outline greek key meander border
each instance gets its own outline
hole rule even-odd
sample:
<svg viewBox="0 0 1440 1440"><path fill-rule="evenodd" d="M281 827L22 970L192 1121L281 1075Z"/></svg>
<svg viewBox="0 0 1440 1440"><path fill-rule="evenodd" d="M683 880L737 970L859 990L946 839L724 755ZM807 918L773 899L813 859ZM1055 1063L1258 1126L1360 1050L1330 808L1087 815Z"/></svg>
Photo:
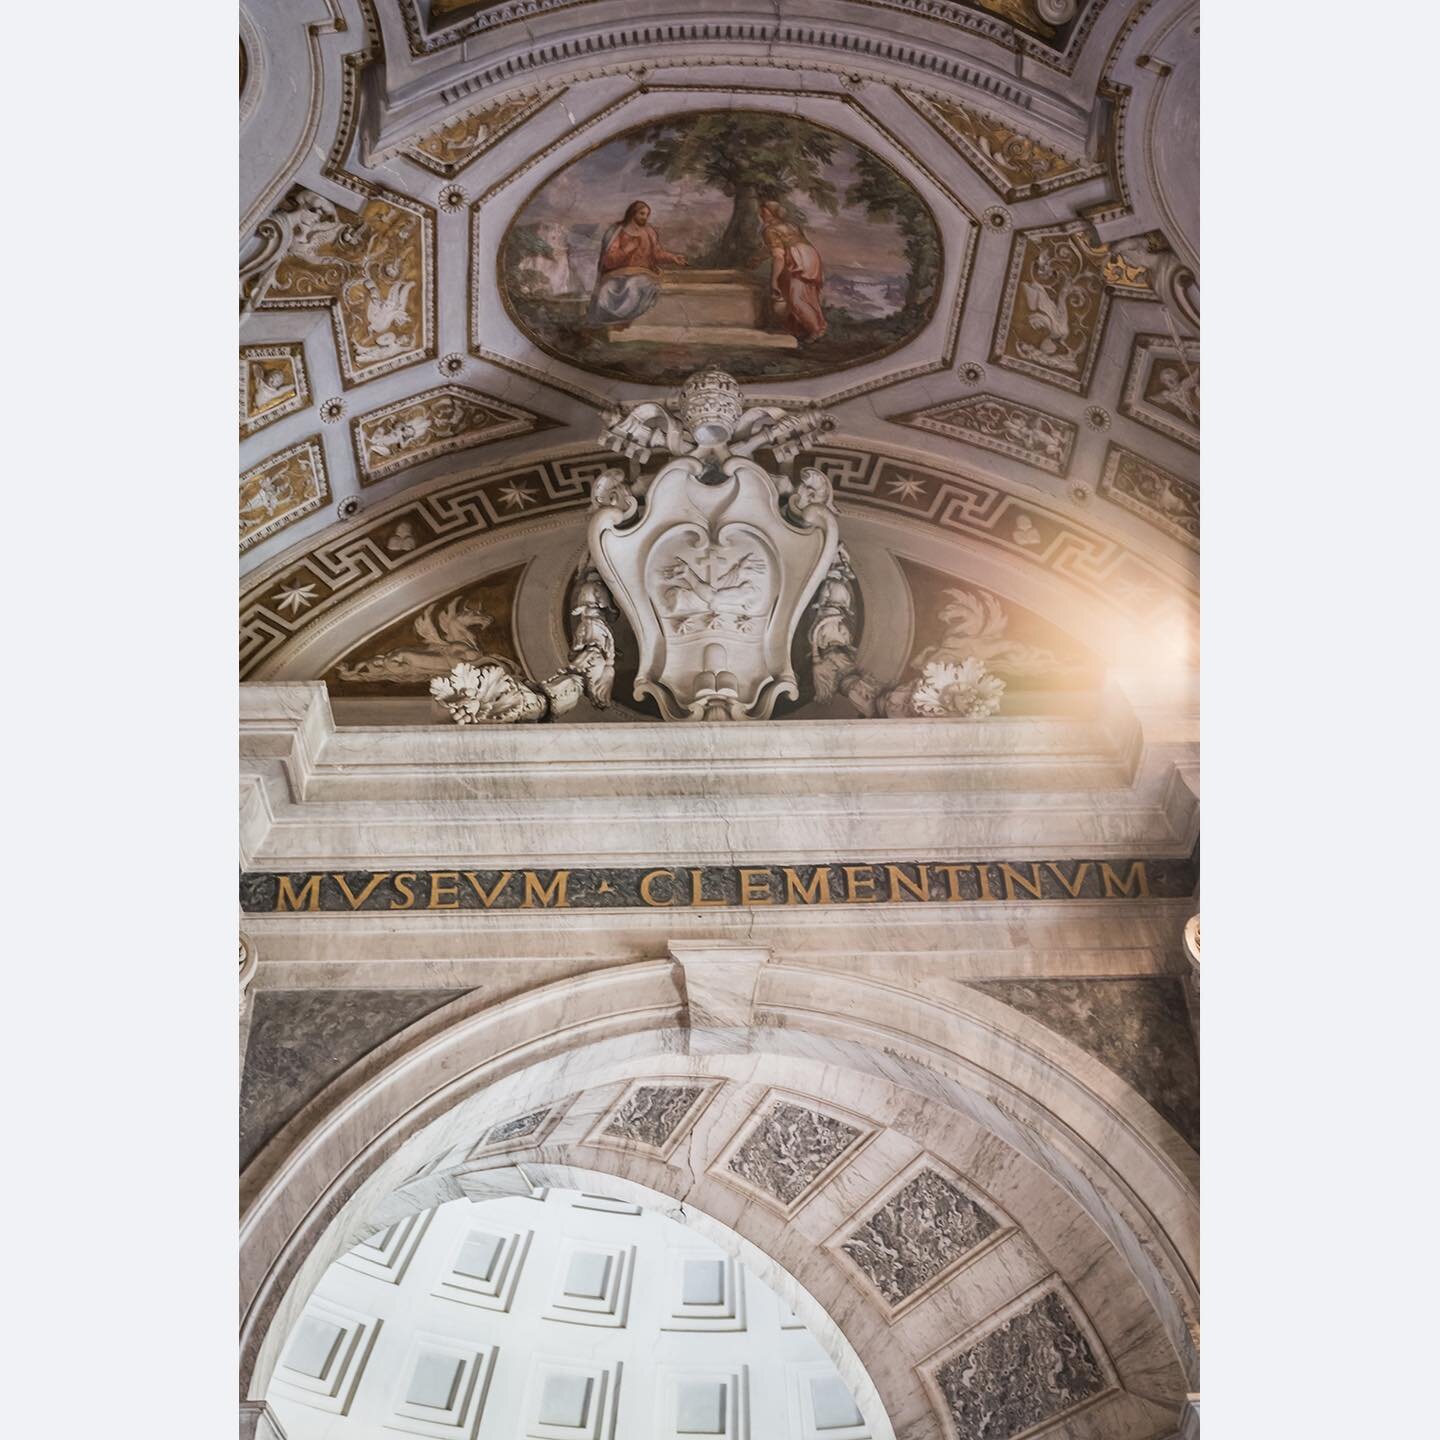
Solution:
<svg viewBox="0 0 1440 1440"><path fill-rule="evenodd" d="M1063 50L1045 43L1043 39L993 15L942 0L854 0L867 8L903 12L955 30L967 32L1020 52L1065 76L1072 73L1079 55L1107 0L1095 0L1077 17ZM520 0L430 31L421 21L415 0L399 0L398 4L411 56L417 59L460 44L478 34L492 31L543 14L575 8L594 0ZM669 28L676 22L661 18L647 29ZM836 43L823 30L820 43ZM368 14L372 0L361 0ZM716 39L734 38L727 35L715 35ZM809 30L812 44L817 32ZM775 36L761 37L773 43ZM747 28L759 28L758 24L747 24ZM713 28L735 29L733 25Z"/></svg>
<svg viewBox="0 0 1440 1440"><path fill-rule="evenodd" d="M256 573L242 594L240 612L241 680L248 678L340 605L349 605L370 586L478 535L581 509L589 502L585 482L617 459L609 452L586 449L542 459L503 463L456 480L444 479L422 493L404 495L331 534L324 532L303 549L280 556ZM834 446L813 450L808 459L830 473L840 497L885 514L997 547L1083 589L1139 623L1158 621L1178 609L1193 611L1194 596L1138 552L1051 507L935 463L919 463L882 452ZM882 498L878 487L889 466L920 473L935 483L935 497L922 507ZM286 618L265 597L282 579L292 585L302 578L328 591L308 612ZM523 478L540 481L543 498L533 511L502 513L490 493L496 486ZM1040 551L1005 540L1004 526L1021 513L1047 519L1059 532ZM384 550L383 537L404 519L418 520L436 539L397 555ZM1146 605L1114 595L1107 585L1127 569L1141 575L1161 592L1161 599Z"/></svg>

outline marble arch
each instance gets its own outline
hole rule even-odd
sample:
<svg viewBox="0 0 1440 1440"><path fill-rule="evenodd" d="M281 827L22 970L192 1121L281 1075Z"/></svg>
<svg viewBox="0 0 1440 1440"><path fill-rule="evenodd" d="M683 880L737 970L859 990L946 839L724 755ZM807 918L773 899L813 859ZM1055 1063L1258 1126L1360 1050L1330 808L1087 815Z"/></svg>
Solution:
<svg viewBox="0 0 1440 1440"><path fill-rule="evenodd" d="M899 1436L921 1436L935 1423L914 1383L930 1358L964 1333L965 1294L976 1318L1054 1277L1093 1301L1093 1315L1072 1298L1116 1367L1105 1393L1108 1433L1140 1436L1195 1383L1195 1156L1128 1086L1044 1029L960 984L934 991L769 962L768 951L680 944L671 958L600 971L493 1006L463 998L419 1023L336 1082L262 1151L243 1177L244 1389L261 1396L283 1334L320 1272L350 1244L412 1212L460 1195L515 1193L516 1168L534 1184L563 1184L583 1171L591 1188L638 1186L709 1217L717 1244L732 1230L763 1256L759 1273L825 1338L825 1310L872 1380ZM983 1279L981 1261L965 1269L963 1287L940 1286L898 1325L882 1298L810 1232L842 1232L923 1155L952 1173L1000 1197L1016 1253ZM836 1109L875 1131L851 1170L823 1178L802 1200L807 1219L787 1218L714 1177L728 1127L771 1091ZM632 1077L720 1081L723 1097L707 1109L678 1162L586 1142L605 1106ZM567 1099L567 1114L538 1147L454 1163L489 1125ZM855 1366L837 1344L832 1359Z"/></svg>

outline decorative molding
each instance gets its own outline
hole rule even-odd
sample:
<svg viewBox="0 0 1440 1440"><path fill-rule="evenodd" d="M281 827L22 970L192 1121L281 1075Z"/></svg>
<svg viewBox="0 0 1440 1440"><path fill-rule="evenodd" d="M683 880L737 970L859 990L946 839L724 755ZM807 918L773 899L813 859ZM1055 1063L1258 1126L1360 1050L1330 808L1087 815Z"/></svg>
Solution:
<svg viewBox="0 0 1440 1440"><path fill-rule="evenodd" d="M1200 342L1144 333L1135 337L1120 406L1121 411L1141 424L1198 451L1200 439Z"/></svg>
<svg viewBox="0 0 1440 1440"><path fill-rule="evenodd" d="M239 433L242 440L284 417L307 407L311 402L309 379L301 342L292 342L267 345L246 345L239 348Z"/></svg>
<svg viewBox="0 0 1440 1440"><path fill-rule="evenodd" d="M557 1126L568 1108L569 1102L565 1101L520 1114L492 1124L465 1156L467 1162L517 1150L528 1150L540 1147Z"/></svg>
<svg viewBox="0 0 1440 1440"><path fill-rule="evenodd" d="M1073 12L1058 25L1046 19L1039 5L1054 6L1058 0L858 0L859 4L918 16L950 29L967 32L1026 55L1063 74L1070 74L1104 0L1093 0L1077 24ZM789 43L807 48L836 47L865 54L880 50L878 39L835 27L798 24L781 19L717 25L675 21L652 23L648 28L585 30L602 49L615 49L660 39L671 43L700 40L728 43L728 50L745 41L771 48ZM585 3L589 0L502 0L451 24L427 28L419 10L419 0L397 0L412 57L421 57L459 44L473 36ZM929 50L905 48L885 58L930 70L958 68L953 60ZM586 55L584 47L547 36L545 45L534 46L553 60Z"/></svg>
<svg viewBox="0 0 1440 1440"><path fill-rule="evenodd" d="M239 546L241 553L322 506L331 496L321 440L317 433L270 457L239 475Z"/></svg>
<svg viewBox="0 0 1440 1440"><path fill-rule="evenodd" d="M1078 429L1073 423L1027 405L992 394L981 394L887 417L891 422L946 436L995 452L1004 454L1052 474L1064 476L1069 466Z"/></svg>
<svg viewBox="0 0 1440 1440"><path fill-rule="evenodd" d="M1132 452L1112 443L1107 452L1105 464L1098 486L1099 493L1196 551L1200 547L1200 499L1198 486Z"/></svg>
<svg viewBox="0 0 1440 1440"><path fill-rule="evenodd" d="M351 422L352 443L361 484L367 486L441 456L556 427L559 421L499 400L473 388L451 384L421 392L359 416ZM524 509L524 491L502 502L512 509Z"/></svg>

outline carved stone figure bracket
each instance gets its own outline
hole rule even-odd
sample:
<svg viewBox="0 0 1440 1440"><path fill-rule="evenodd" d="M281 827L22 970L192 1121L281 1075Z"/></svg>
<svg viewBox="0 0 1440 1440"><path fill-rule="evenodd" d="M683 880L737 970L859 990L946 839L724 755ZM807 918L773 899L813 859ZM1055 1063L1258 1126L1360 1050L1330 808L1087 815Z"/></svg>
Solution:
<svg viewBox="0 0 1440 1440"><path fill-rule="evenodd" d="M655 475L630 484L620 470L607 470L594 482L589 537L590 554L638 637L640 656L634 697L653 697L666 719L767 719L779 698L800 693L789 655L799 619L839 547L838 521L828 479L819 470L802 470L799 482L770 474L749 456L767 447L783 460L793 458L806 437L827 427L827 417L814 409L793 414L771 407L745 408L734 378L714 368L702 371L685 384L673 409L650 401L608 421L604 443L641 461L657 450L671 456Z"/></svg>
<svg viewBox="0 0 1440 1440"><path fill-rule="evenodd" d="M430 682L430 692L458 724L519 723L559 718L573 710L584 697L601 709L608 706L613 685L615 646L607 616L614 613L614 603L600 575L587 561L580 568L570 613L570 654L566 664L550 678L535 684L516 675L502 663L478 665L463 661Z"/></svg>

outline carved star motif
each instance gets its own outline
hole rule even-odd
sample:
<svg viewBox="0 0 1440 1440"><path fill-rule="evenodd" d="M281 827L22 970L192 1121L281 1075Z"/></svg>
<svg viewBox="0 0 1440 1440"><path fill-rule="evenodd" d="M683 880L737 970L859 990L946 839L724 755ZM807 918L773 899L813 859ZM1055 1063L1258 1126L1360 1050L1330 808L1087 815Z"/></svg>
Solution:
<svg viewBox="0 0 1440 1440"><path fill-rule="evenodd" d="M924 489L923 484L914 478L901 478L889 482L889 490L892 495L896 495L905 500L914 500L920 498Z"/></svg>
<svg viewBox="0 0 1440 1440"><path fill-rule="evenodd" d="M273 597L278 609L282 611L288 610L292 614L297 614L301 610L309 606L315 599L315 584L283 588Z"/></svg>
<svg viewBox="0 0 1440 1440"><path fill-rule="evenodd" d="M503 503L508 507L522 509L535 498L532 489L527 485L516 483L512 483L501 488L498 492Z"/></svg>

